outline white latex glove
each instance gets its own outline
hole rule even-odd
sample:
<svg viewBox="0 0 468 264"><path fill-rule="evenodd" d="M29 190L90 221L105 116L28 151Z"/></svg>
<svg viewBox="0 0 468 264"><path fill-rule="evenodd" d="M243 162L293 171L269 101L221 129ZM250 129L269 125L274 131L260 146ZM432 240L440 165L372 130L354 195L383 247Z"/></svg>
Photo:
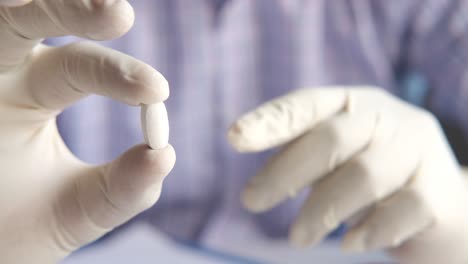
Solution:
<svg viewBox="0 0 468 264"><path fill-rule="evenodd" d="M67 106L91 93L107 96L131 105L147 104L165 100L169 93L167 82L157 71L145 64L121 53L91 43L75 43L64 47L52 48L39 44L41 38L68 34L99 40L114 38L122 35L132 26L134 15L131 6L124 0L38 0L21 7L0 7L0 14L0 264L54 263L81 246L99 237L155 203L159 196L163 180L172 168L175 161L174 151L171 146L158 150L151 150L145 145L136 146L108 164L97 166L86 165L73 156L64 144L57 130L55 118Z"/></svg>
<svg viewBox="0 0 468 264"><path fill-rule="evenodd" d="M358 87L300 90L265 104L242 117L233 125L228 135L231 144L241 152L254 152L285 145L247 185L243 194L243 202L248 209L255 212L265 211L305 188L312 187L312 191L291 230L290 239L298 245L316 244L340 224L359 214L359 220L344 237L344 246L349 250L358 251L387 249L403 263L448 263L453 264L468 263L468 192L459 167L435 118L429 113L401 101L378 89Z"/></svg>

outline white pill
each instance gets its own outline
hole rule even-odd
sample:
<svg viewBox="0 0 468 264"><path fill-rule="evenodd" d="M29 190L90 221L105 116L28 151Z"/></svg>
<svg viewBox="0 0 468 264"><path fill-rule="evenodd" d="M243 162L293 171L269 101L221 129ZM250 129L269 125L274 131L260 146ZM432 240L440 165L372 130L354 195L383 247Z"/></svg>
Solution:
<svg viewBox="0 0 468 264"><path fill-rule="evenodd" d="M167 112L165 104L161 102L162 103L158 103L147 105L141 105L141 122L144 138L149 147L153 149L160 149L165 147L168 145L169 135L169 124Z"/></svg>

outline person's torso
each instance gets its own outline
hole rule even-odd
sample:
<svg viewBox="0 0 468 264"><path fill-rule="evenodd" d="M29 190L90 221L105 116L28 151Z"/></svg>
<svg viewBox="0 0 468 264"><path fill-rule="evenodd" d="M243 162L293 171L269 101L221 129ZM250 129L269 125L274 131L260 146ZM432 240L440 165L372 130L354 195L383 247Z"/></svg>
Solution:
<svg viewBox="0 0 468 264"><path fill-rule="evenodd" d="M239 115L265 101L299 88L333 85L375 85L396 93L395 73L404 21L404 7L397 13L384 12L383 1L277 0L239 0L225 1L223 5L210 0L140 0L132 2L136 13L136 23L131 32L123 38L105 44L145 61L163 73L170 82L171 95L167 103L171 126L170 141L177 151L177 164L165 183L160 201L142 217L171 234L184 239L200 238L213 221L251 221L271 235L285 235L291 218L300 205L298 201L287 203L269 213L253 216L242 210L238 196L245 181L254 174L268 155L238 155L228 146L225 136L227 128ZM66 142L78 157L91 162L102 162L112 159L132 145L142 142L139 120L139 109L127 106L99 97L92 96L69 109L59 118L59 125ZM390 15L401 16L401 26L388 24Z"/></svg>

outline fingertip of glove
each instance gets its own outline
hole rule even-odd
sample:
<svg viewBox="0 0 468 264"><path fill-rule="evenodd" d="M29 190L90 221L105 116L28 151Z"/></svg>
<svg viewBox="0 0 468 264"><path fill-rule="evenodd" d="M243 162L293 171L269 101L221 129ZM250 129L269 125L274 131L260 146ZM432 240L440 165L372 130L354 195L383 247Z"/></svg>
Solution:
<svg viewBox="0 0 468 264"><path fill-rule="evenodd" d="M158 102L162 102L168 99L170 92L169 84L166 78L162 74L158 72L149 65L145 65L143 69L135 74L139 74L139 78L141 81L141 88L142 92L139 96L140 102L144 104L150 104Z"/></svg>
<svg viewBox="0 0 468 264"><path fill-rule="evenodd" d="M241 153L254 151L253 150L249 141L246 136L244 127L243 126L241 121L236 121L228 130L227 135L227 139L231 146L237 151Z"/></svg>
<svg viewBox="0 0 468 264"><path fill-rule="evenodd" d="M164 177L167 176L174 166L176 160L176 156L174 148L170 145L164 148L160 149L151 149L146 145L142 145L141 166L143 168L147 168L150 173L155 173L160 175Z"/></svg>
<svg viewBox="0 0 468 264"><path fill-rule="evenodd" d="M240 143L239 145L240 140L239 140L241 136L241 132L242 132L238 123L239 122L234 122L236 123L232 124L228 131L226 135L228 141L232 147L238 151L241 151L241 148L239 148Z"/></svg>
<svg viewBox="0 0 468 264"><path fill-rule="evenodd" d="M123 61L115 60L114 65L117 70L109 72L108 80L117 84L114 88L116 92L117 99L131 105L137 106L141 104L153 104L167 100L170 94L169 85L168 81L164 77L163 75L150 66L140 61L131 58L125 63L120 63Z"/></svg>
<svg viewBox="0 0 468 264"><path fill-rule="evenodd" d="M365 239L366 235L365 232L356 230L352 230L348 232L343 239L341 247L345 252L354 253L359 253L364 251L365 249Z"/></svg>
<svg viewBox="0 0 468 264"><path fill-rule="evenodd" d="M142 144L134 147L124 154L120 163L120 168L127 171L132 171L139 174L139 177L143 184L153 184L155 181L162 180L167 176L174 166L176 158L175 152L172 146L170 145L162 149L157 149L155 150L150 148L146 145Z"/></svg>
<svg viewBox="0 0 468 264"><path fill-rule="evenodd" d="M289 240L293 246L294 246L301 249L306 247L307 246L311 243L310 238L308 232L296 224L291 228L289 236Z"/></svg>
<svg viewBox="0 0 468 264"><path fill-rule="evenodd" d="M254 187L247 186L244 190L241 195L241 201L244 207L245 208L249 211L253 213L261 213L269 209L267 198L262 195L261 191L256 190Z"/></svg>
<svg viewBox="0 0 468 264"><path fill-rule="evenodd" d="M91 13L88 21L90 26L84 28L89 28L81 35L89 39L102 41L103 40L108 40L120 37L127 33L132 27L134 23L135 16L133 7L126 1L120 0L92 0L91 3L89 12Z"/></svg>

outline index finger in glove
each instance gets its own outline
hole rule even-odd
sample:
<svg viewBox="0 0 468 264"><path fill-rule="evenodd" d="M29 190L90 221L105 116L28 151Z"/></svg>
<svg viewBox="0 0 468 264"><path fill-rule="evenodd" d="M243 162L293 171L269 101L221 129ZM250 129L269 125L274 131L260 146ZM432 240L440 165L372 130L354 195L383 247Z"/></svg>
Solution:
<svg viewBox="0 0 468 264"><path fill-rule="evenodd" d="M68 35L73 35L89 39L98 40L105 40L115 38L121 36L129 30L133 24L134 16L133 9L127 1L123 0L80 0L70 1L48 0L37 0L20 7L4 7L0 8L0 59L0 70L4 71L23 63L32 48L39 42L41 38Z"/></svg>
<svg viewBox="0 0 468 264"><path fill-rule="evenodd" d="M266 103L238 119L231 128L228 133L228 138L232 146L241 152L250 152L261 151L278 146L299 136L312 127L322 121L338 113L346 107L347 101L347 92L343 89L334 89L332 88L326 91L321 89L308 89L300 90Z"/></svg>
<svg viewBox="0 0 468 264"><path fill-rule="evenodd" d="M318 124L343 112L354 112L364 110L363 112L368 112L372 109L381 107L383 103L387 103L392 100L380 100L385 94L378 89L371 87L365 87L358 89L347 89L343 87L329 87L324 89L304 89L293 92L287 95L266 103L239 118L230 129L228 133L228 140L234 148L241 152L252 152L261 151L279 146L296 138L313 128Z"/></svg>
<svg viewBox="0 0 468 264"><path fill-rule="evenodd" d="M28 82L25 94L29 94L33 103L38 107L50 110L60 110L89 94L96 94L109 97L130 105L149 104L164 101L169 95L169 85L163 75L148 65L134 58L114 50L89 42L80 42L57 48L43 48L34 56L33 61L27 71L26 78Z"/></svg>

